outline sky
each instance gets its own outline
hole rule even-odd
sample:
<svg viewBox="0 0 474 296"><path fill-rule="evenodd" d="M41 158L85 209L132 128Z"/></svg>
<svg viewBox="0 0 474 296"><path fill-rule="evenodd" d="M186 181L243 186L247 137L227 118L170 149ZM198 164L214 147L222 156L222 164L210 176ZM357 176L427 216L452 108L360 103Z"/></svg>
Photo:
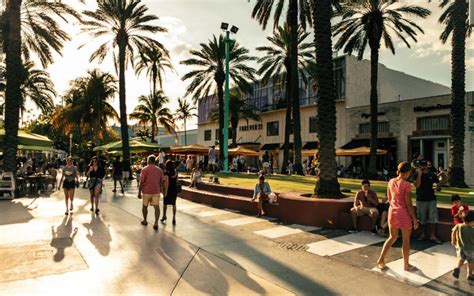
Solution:
<svg viewBox="0 0 474 296"><path fill-rule="evenodd" d="M149 13L157 15L159 19L158 24L168 29L168 33L159 33L155 36L169 50L176 73L166 72L163 89L171 101L168 107L174 112L177 107L177 97L184 97L187 81L181 81L181 77L191 69L179 63L190 57L189 50L200 48L199 43L205 43L215 34L221 34L220 23L227 22L240 28L239 32L234 37L243 46L250 50L250 54L259 57L256 47L267 45L266 37L272 33L270 29L263 31L257 22L250 17L255 0L141 0L149 9ZM450 44L443 45L438 38L443 28L437 21L442 9L437 8L438 1L414 0L401 0L402 3L415 4L429 8L433 13L428 19L416 21L424 30L426 34L419 36L418 41L409 48L397 41L396 55L392 55L390 51L383 48L380 53L380 62L393 69L449 86L451 77L450 72ZM90 55L100 42L93 40L86 34L81 34L78 22L62 26L70 33L72 40L66 43L61 56L55 55L55 63L48 67L59 96L56 103L60 103L60 97L68 87L71 80L84 75L89 70L95 68L115 73L111 54L100 65L95 62L89 62ZM148 80L144 74L138 78L130 67L126 73L127 109L128 113L132 112L140 95L147 95L150 89ZM474 90L474 36L466 43L466 90ZM94 0L86 0L86 4L80 4L78 0L62 0L80 10L94 10L96 5ZM196 128L196 118L188 123L188 128ZM118 96L113 104L118 111ZM84 48L78 49L81 44L85 44ZM182 123L178 123L178 127L183 128Z"/></svg>

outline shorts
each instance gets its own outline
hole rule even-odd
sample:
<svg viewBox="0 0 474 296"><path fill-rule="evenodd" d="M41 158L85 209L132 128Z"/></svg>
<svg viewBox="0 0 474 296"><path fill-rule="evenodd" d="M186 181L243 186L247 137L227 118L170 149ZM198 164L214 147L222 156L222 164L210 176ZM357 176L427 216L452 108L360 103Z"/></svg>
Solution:
<svg viewBox="0 0 474 296"><path fill-rule="evenodd" d="M75 182L73 179L72 181L64 180L62 188L63 187L65 189L74 189L75 187Z"/></svg>
<svg viewBox="0 0 474 296"><path fill-rule="evenodd" d="M94 178L90 178L88 182L88 188L91 190L95 189L94 188L102 185L102 180L99 178L92 177Z"/></svg>
<svg viewBox="0 0 474 296"><path fill-rule="evenodd" d="M123 171L122 173L123 179L124 179L128 180L130 176L130 172L126 171Z"/></svg>
<svg viewBox="0 0 474 296"><path fill-rule="evenodd" d="M456 247L456 250L457 258L462 260L466 260L470 263L473 263L474 261L474 253L466 252L458 247Z"/></svg>
<svg viewBox="0 0 474 296"><path fill-rule="evenodd" d="M270 166L269 162L264 162L263 165L264 168L269 168Z"/></svg>
<svg viewBox="0 0 474 296"><path fill-rule="evenodd" d="M160 196L162 194L143 194L143 205L146 206L150 205L155 206L159 206Z"/></svg>
<svg viewBox="0 0 474 296"><path fill-rule="evenodd" d="M208 164L211 165L215 165L216 164L216 160L214 159L209 159Z"/></svg>
<svg viewBox="0 0 474 296"><path fill-rule="evenodd" d="M437 202L438 201L435 200L431 201L416 201L416 204L417 218L420 222L420 224L424 225L427 223L431 224L435 224L438 223L438 217Z"/></svg>
<svg viewBox="0 0 474 296"><path fill-rule="evenodd" d="M379 213L377 209L378 208L373 207L369 207L359 208L353 207L351 210L351 212L355 213L358 216L362 216L366 215L369 216L374 215L372 214L378 215Z"/></svg>

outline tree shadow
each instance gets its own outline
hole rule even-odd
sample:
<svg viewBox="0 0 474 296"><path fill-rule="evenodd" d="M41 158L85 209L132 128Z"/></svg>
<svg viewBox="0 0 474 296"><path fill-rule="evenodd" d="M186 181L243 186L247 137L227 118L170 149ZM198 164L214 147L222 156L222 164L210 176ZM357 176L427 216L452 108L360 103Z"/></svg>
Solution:
<svg viewBox="0 0 474 296"><path fill-rule="evenodd" d="M90 223L83 223L84 227L87 229L88 233L86 236L89 240L95 247L98 251L100 255L104 256L108 256L110 252L110 243L112 240L110 232L109 227L102 219L100 215L96 215L91 212L91 219Z"/></svg>
<svg viewBox="0 0 474 296"><path fill-rule="evenodd" d="M0 212L2 216L0 220L0 225L17 224L22 223L26 223L34 218L30 213L30 205L25 205L19 200L0 200Z"/></svg>
<svg viewBox="0 0 474 296"><path fill-rule="evenodd" d="M72 246L75 235L76 236L78 229L77 227L73 229L72 225L73 217L69 215L64 217L62 222L58 227L51 226L51 230L52 238L50 245L56 249L56 253L53 255L53 259L55 262L59 262L63 260L65 256L65 249Z"/></svg>

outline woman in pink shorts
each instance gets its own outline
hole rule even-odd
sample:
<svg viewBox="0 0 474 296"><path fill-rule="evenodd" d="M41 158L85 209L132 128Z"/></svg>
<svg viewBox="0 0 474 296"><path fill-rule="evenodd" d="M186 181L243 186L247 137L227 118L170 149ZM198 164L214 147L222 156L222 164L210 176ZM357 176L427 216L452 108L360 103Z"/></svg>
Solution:
<svg viewBox="0 0 474 296"><path fill-rule="evenodd" d="M410 176L412 169L411 164L407 162L403 162L398 165L398 177L391 179L388 184L387 191L388 200L390 204L388 217L389 231L389 237L384 244L383 248L377 263L377 267L385 271L387 267L385 264L385 256L396 241L398 237L399 230L401 230L403 243L402 246L402 253L404 261L404 269L407 271L413 271L417 268L409 264L410 243L410 239L412 228L417 229L418 227L418 223L412 203L411 198L411 184L407 180Z"/></svg>

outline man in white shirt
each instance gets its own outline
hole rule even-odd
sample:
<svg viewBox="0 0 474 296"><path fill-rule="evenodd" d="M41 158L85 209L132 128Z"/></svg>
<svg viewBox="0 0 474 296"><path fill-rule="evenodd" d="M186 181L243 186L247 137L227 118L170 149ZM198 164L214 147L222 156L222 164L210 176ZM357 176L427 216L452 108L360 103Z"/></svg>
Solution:
<svg viewBox="0 0 474 296"><path fill-rule="evenodd" d="M165 159L166 155L164 151L160 149L160 152L158 156L159 159L158 164L164 164Z"/></svg>

